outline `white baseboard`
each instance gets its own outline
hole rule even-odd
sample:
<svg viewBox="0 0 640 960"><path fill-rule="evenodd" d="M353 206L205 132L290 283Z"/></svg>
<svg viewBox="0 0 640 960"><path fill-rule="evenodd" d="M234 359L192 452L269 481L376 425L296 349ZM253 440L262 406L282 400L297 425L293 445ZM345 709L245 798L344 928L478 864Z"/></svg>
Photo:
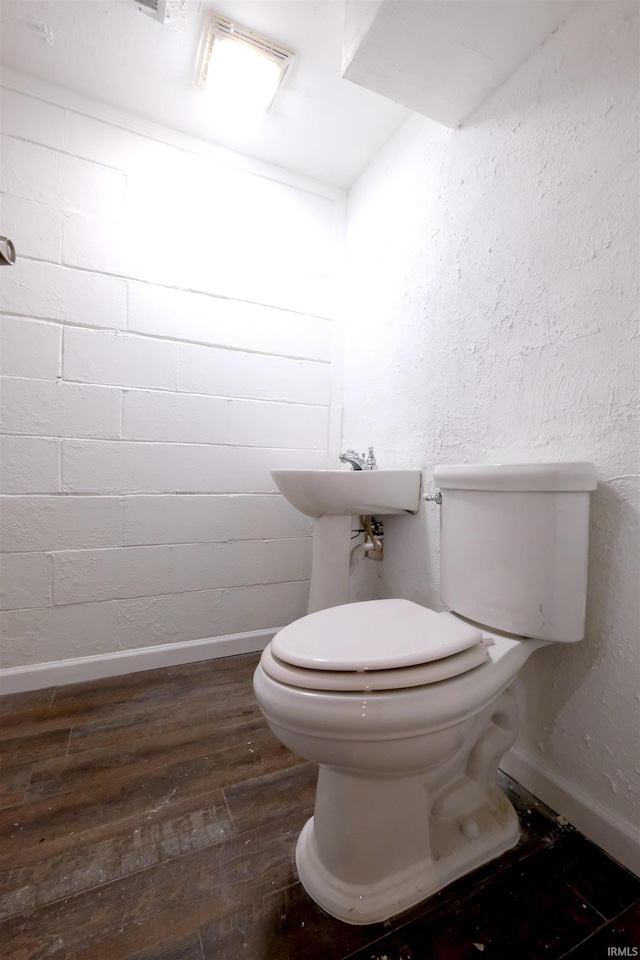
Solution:
<svg viewBox="0 0 640 960"><path fill-rule="evenodd" d="M155 669L163 667L214 659L263 650L280 627L264 630L209 638L193 641L139 648L91 656L10 668L0 669L0 695L27 691Z"/></svg>
<svg viewBox="0 0 640 960"><path fill-rule="evenodd" d="M585 794L574 784L555 773L543 768L536 759L523 749L517 747L507 752L500 765L502 770L528 790L536 797L565 819L587 838L636 875L640 876L640 832L634 825L619 817Z"/></svg>

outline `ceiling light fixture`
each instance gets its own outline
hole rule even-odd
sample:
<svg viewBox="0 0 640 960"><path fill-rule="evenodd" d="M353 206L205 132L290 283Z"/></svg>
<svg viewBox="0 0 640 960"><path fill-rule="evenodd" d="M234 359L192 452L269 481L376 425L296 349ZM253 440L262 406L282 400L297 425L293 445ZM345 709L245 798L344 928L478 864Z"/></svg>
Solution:
<svg viewBox="0 0 640 960"><path fill-rule="evenodd" d="M239 113L267 113L271 107L295 55L275 42L214 13L205 25L199 57L198 84L214 94L217 107L224 112Z"/></svg>

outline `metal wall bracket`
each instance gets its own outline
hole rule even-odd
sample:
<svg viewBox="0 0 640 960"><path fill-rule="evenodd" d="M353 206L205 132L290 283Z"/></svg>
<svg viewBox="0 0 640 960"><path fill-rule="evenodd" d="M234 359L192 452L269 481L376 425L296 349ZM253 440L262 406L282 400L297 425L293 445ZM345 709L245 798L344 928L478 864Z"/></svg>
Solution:
<svg viewBox="0 0 640 960"><path fill-rule="evenodd" d="M15 248L11 240L6 237L0 236L0 265L12 265L15 263L16 255Z"/></svg>

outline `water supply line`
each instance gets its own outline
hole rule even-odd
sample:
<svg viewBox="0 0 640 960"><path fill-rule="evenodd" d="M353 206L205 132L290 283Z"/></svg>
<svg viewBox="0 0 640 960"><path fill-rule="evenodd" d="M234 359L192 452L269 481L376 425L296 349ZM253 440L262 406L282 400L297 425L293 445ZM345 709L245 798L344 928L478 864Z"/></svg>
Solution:
<svg viewBox="0 0 640 960"><path fill-rule="evenodd" d="M353 547L350 553L350 575L363 557L381 561L383 557L383 523L374 517L367 515L359 516L360 528L351 532L356 536L364 533L365 540Z"/></svg>
<svg viewBox="0 0 640 960"><path fill-rule="evenodd" d="M360 523L365 539L364 545L367 550L367 555L372 559L381 561L383 558L383 527L382 522L369 515L362 515L360 518Z"/></svg>

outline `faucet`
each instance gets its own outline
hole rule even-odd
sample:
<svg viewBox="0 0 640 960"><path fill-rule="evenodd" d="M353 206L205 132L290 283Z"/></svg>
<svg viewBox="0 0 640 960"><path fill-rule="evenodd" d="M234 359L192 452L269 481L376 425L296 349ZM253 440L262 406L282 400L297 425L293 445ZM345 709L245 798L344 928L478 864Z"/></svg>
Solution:
<svg viewBox="0 0 640 960"><path fill-rule="evenodd" d="M364 455L357 454L357 451L348 449L346 452L339 455L339 460L343 463L349 463L352 470L361 471L363 470L364 460Z"/></svg>
<svg viewBox="0 0 640 960"><path fill-rule="evenodd" d="M364 452L361 456L357 451L350 449L339 455L340 462L349 464L352 470L357 471L369 471L378 469L377 463L373 449L373 447L369 447L368 454L365 460Z"/></svg>

